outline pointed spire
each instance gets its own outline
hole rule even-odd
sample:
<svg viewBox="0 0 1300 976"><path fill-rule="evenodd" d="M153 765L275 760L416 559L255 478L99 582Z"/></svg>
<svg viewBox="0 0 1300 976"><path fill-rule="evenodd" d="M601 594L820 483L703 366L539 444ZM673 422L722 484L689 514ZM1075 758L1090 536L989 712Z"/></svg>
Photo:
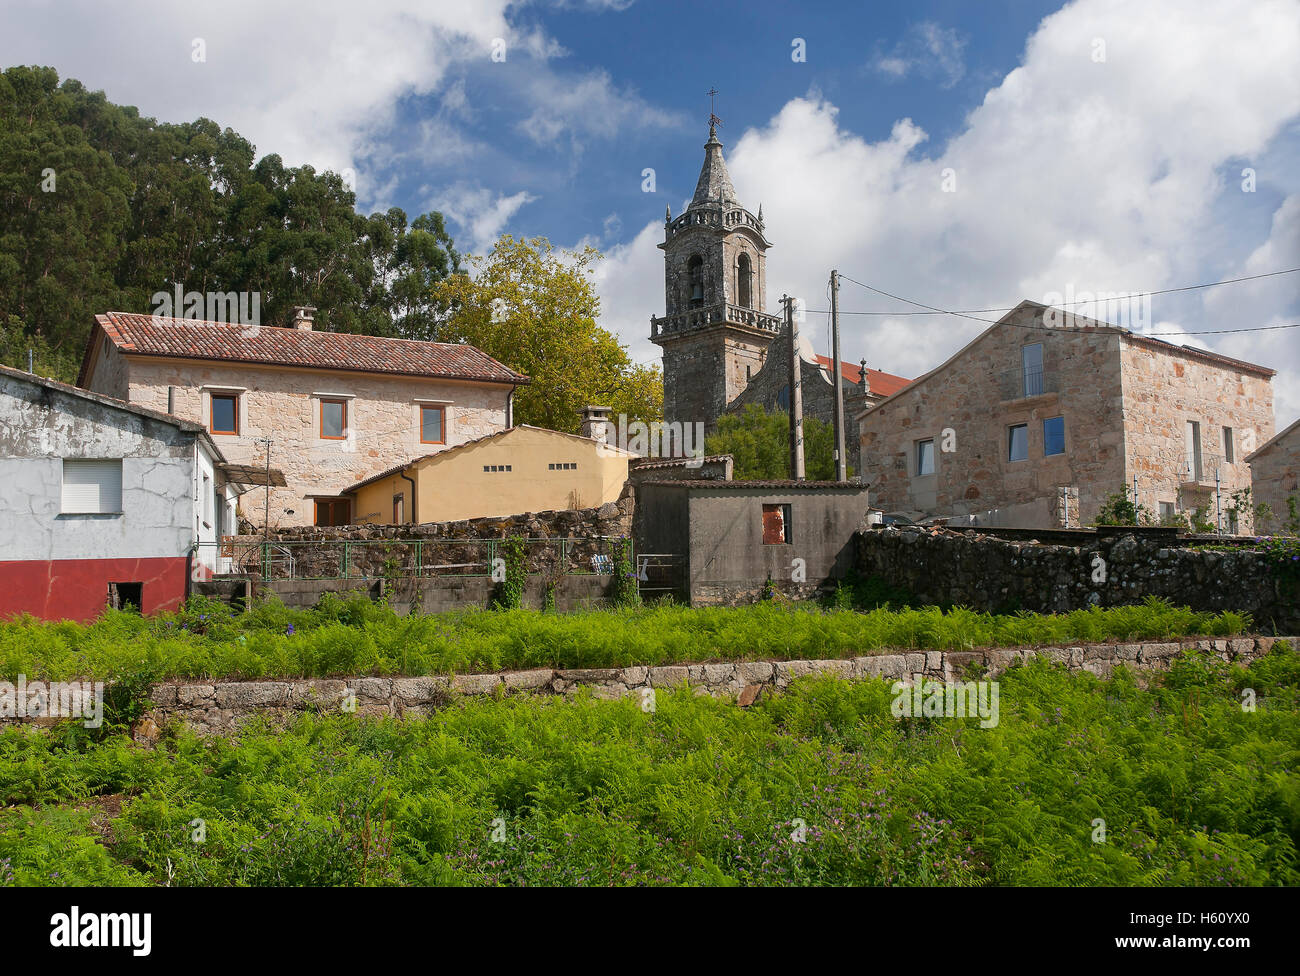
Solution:
<svg viewBox="0 0 1300 976"><path fill-rule="evenodd" d="M764 223L763 213L763 209L761 201L758 212L757 219L760 226Z"/></svg>
<svg viewBox="0 0 1300 976"><path fill-rule="evenodd" d="M666 204L665 215L665 224L670 223L672 219L671 210L671 206Z"/></svg>
<svg viewBox="0 0 1300 976"><path fill-rule="evenodd" d="M715 125L711 123L710 127L709 138L705 145L705 159L690 206L723 205L730 203L737 203L735 191L722 154L722 144L717 138Z"/></svg>

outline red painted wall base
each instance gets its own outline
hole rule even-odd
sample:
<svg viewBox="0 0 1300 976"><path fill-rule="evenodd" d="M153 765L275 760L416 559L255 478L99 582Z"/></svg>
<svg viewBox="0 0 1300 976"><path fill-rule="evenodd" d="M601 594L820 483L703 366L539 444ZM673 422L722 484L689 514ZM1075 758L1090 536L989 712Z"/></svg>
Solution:
<svg viewBox="0 0 1300 976"><path fill-rule="evenodd" d="M178 608L184 599L188 572L188 557L151 558L0 561L0 618L26 613L41 619L89 621L101 614L107 602L109 583L143 583L141 612L150 613Z"/></svg>

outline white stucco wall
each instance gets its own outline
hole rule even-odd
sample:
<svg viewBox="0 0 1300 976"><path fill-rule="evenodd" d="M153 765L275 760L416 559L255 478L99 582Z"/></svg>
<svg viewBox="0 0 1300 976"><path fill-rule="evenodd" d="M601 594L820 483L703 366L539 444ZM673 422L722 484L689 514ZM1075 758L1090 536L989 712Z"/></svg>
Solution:
<svg viewBox="0 0 1300 976"><path fill-rule="evenodd" d="M200 542L197 563L211 572L225 571L229 565L219 559L218 545L221 535L232 535L236 533L236 498L233 486L226 485L217 468L217 457L200 438L194 458L193 479L191 485L193 537ZM211 496L211 501L205 504L205 493Z"/></svg>
<svg viewBox="0 0 1300 976"><path fill-rule="evenodd" d="M196 435L155 420L0 374L0 560L172 557L186 554L193 542ZM122 459L122 513L101 515L62 515L63 459Z"/></svg>

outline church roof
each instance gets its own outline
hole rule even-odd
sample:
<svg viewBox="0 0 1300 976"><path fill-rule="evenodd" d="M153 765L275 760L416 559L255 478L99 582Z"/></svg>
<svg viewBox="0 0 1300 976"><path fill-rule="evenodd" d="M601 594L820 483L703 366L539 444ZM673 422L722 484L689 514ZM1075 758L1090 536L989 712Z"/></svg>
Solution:
<svg viewBox="0 0 1300 976"><path fill-rule="evenodd" d="M871 392L886 397L896 393L911 382L909 379L877 370L868 367L867 372ZM855 386L861 381L861 366L846 362L841 362L841 374L844 379ZM816 358L821 365L829 368L832 361L830 357L818 355Z"/></svg>
<svg viewBox="0 0 1300 976"><path fill-rule="evenodd" d="M739 204L722 152L722 143L717 139L715 127L711 125L708 141L705 145L705 158L690 207L713 205Z"/></svg>

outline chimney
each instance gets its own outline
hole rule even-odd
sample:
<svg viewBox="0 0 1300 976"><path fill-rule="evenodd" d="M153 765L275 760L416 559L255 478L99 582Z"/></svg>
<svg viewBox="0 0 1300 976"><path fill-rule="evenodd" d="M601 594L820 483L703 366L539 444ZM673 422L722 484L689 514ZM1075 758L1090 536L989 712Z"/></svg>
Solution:
<svg viewBox="0 0 1300 976"><path fill-rule="evenodd" d="M310 306L295 306L293 313L293 321L292 326L295 330L304 331L311 331L313 327L313 317L318 308Z"/></svg>
<svg viewBox="0 0 1300 976"><path fill-rule="evenodd" d="M607 443L610 430L612 424L609 418L612 409L608 406L588 405L582 409L580 432L582 436L592 439L600 443Z"/></svg>

